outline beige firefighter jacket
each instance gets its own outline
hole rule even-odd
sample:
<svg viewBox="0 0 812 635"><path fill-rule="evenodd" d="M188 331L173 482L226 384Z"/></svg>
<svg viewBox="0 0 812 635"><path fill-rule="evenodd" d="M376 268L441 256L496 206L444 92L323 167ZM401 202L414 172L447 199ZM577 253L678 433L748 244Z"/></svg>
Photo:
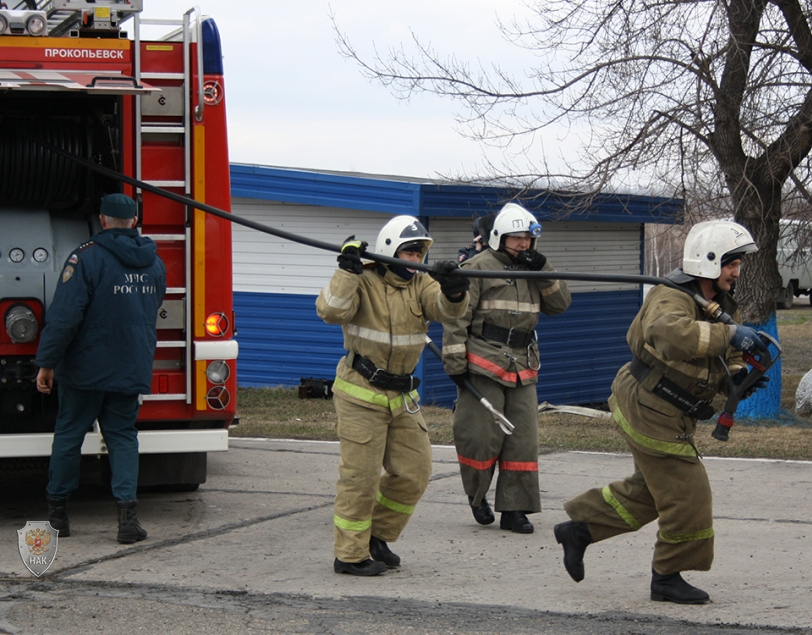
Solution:
<svg viewBox="0 0 812 635"><path fill-rule="evenodd" d="M510 347L503 343L486 340L482 336L483 324L487 322L503 328L516 328L527 332L535 329L541 312L549 316L563 313L571 305L571 296L564 281L545 279L493 279L471 278L467 311L460 319L445 325L443 341L443 359L446 372L451 376L469 372L484 375L504 385L513 386L537 382L540 361L537 343L533 341L529 346L520 348ZM524 265L514 265L507 254L489 249L464 262L462 268L481 270L505 270L528 271ZM542 271L555 271L548 261Z"/></svg>
<svg viewBox="0 0 812 635"><path fill-rule="evenodd" d="M371 360L377 367L398 375L412 374L422 355L429 321L448 322L458 318L464 313L467 305L467 295L458 302L450 301L441 291L439 283L428 275L419 272L408 282L387 269L384 277L379 274L375 265L367 265L361 275L337 269L327 286L322 289L316 301L317 314L328 324L342 324L345 348L349 353L339 361L333 390L354 403L397 415L418 400L417 390L404 397L401 393L373 386L347 363L348 356L359 354Z"/></svg>
<svg viewBox="0 0 812 635"><path fill-rule="evenodd" d="M641 384L631 375L629 362L620 369L613 383L610 404L616 422L642 452L672 454L696 458L697 453L692 440L697 420L651 392L663 375L701 401L709 401L719 392L727 393L726 373L719 357L725 359L732 375L744 366L741 353L730 346L730 330L727 325L707 320L690 294L659 284L651 290L627 333L627 341L632 353L653 369ZM716 300L738 323L740 316L735 301L726 294Z"/></svg>

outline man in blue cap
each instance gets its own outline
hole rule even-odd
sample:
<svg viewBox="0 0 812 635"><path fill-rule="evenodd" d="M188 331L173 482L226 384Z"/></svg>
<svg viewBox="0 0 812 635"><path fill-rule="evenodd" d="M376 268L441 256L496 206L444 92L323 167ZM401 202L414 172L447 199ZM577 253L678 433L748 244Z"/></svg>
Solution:
<svg viewBox="0 0 812 635"><path fill-rule="evenodd" d="M148 536L136 517L138 469L138 443L135 423L140 405L140 395L150 393L155 346L157 314L166 290L166 270L153 241L137 231L137 206L133 199L123 194L111 194L101 198L100 217L102 231L76 249L66 261L47 315L35 362L38 367L37 384L38 391L49 394L58 383L59 406L49 467L49 481L46 489L50 524L62 537L71 536L67 508L68 497L78 487L82 443L93 422L98 420L109 453L112 492L117 504L119 521L117 541L129 545Z"/></svg>

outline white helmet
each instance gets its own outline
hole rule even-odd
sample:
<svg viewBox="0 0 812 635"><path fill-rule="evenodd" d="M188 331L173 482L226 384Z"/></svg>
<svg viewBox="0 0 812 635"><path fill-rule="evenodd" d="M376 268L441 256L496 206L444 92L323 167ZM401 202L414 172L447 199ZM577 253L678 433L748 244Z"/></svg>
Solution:
<svg viewBox="0 0 812 635"><path fill-rule="evenodd" d="M415 217L405 215L392 218L380 231L376 242L375 253L390 257L396 257L396 253L406 247L420 246L422 255L421 262L425 262L428 250L433 240L425 228Z"/></svg>
<svg viewBox="0 0 812 635"><path fill-rule="evenodd" d="M510 234L531 233L531 250L535 248L536 239L541 233L541 226L533 215L520 205L513 203L507 203L495 218L488 240L488 244L492 250L500 249L502 237Z"/></svg>
<svg viewBox="0 0 812 635"><path fill-rule="evenodd" d="M748 230L740 224L729 221L707 221L696 224L692 227L685 241L683 255L683 273L696 277L710 279L715 279L719 277L724 261L729 262L732 256L742 256L759 250Z"/></svg>

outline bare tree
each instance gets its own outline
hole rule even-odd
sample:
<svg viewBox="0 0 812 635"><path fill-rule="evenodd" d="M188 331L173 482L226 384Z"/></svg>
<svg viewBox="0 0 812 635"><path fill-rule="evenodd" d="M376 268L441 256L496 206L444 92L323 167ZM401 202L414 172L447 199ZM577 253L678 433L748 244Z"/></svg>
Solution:
<svg viewBox="0 0 812 635"><path fill-rule="evenodd" d="M553 125L565 123L581 130L579 159L561 173L518 174L500 166L500 175L525 183L577 182L580 191L600 191L611 185L622 188L632 174L646 174L651 183L686 199L688 208L735 218L752 232L761 249L745 269L738 293L745 320L756 325L765 324L775 313L775 291L781 284L774 266L783 199L810 201L808 155L812 146L812 36L809 4L800 0L548 0L532 3L536 15L530 21L497 24L505 36L533 53L535 64L518 79L497 66L472 65L453 56L443 56L414 35L412 43L365 60L336 28L341 53L358 62L366 74L388 86L402 99L424 91L457 99L463 107L459 118L473 138L531 149L535 140Z"/></svg>
<svg viewBox="0 0 812 635"><path fill-rule="evenodd" d="M651 185L685 199L691 215L732 217L751 231L760 249L743 270L737 293L744 321L772 330L775 326L775 295L781 284L775 263L783 201L792 201L792 209L809 219L812 135L812 37L809 2L796 0L540 0L527 4L535 11L532 20L496 24L504 35L533 54L534 63L519 79L496 65L471 64L452 55L444 57L413 34L413 42L364 59L336 27L339 50L360 65L364 73L406 99L421 91L457 99L462 108L458 118L474 138L531 152L536 140L555 125L566 124L579 131L579 158L560 173L520 174L503 168L500 175L527 184L566 182L587 193L625 186L632 175L646 175Z"/></svg>

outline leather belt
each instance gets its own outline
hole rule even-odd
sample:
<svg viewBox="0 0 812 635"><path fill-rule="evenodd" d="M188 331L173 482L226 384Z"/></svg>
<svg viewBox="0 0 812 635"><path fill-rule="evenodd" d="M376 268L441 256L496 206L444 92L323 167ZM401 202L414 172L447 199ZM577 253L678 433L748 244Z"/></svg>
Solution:
<svg viewBox="0 0 812 635"><path fill-rule="evenodd" d="M498 326L494 324L485 322L482 328L482 337L489 340L506 344L511 347L528 347L535 339L536 335L535 330L527 330L515 328L506 328Z"/></svg>
<svg viewBox="0 0 812 635"><path fill-rule="evenodd" d="M715 411L709 402L700 400L695 397L671 380L663 376L650 392L679 409L689 416L699 420L707 420L713 418ZM642 383L653 369L635 355L631 363L630 372L637 381Z"/></svg>
<svg viewBox="0 0 812 635"><path fill-rule="evenodd" d="M407 393L418 388L420 384L420 379L410 374L406 375L396 375L379 368L369 359L355 353L351 363L351 367L369 381L371 385L384 389Z"/></svg>

